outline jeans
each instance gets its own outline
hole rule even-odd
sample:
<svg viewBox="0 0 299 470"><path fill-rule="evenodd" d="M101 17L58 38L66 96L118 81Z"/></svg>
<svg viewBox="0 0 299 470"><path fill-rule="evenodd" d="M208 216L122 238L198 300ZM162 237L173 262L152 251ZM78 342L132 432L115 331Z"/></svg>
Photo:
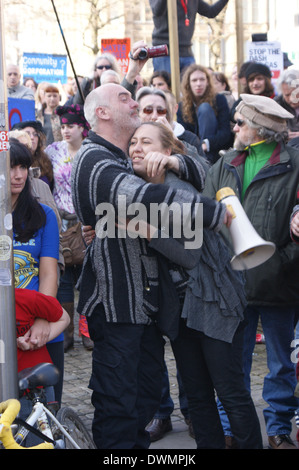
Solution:
<svg viewBox="0 0 299 470"><path fill-rule="evenodd" d="M197 448L225 448L224 434L218 412L215 396L215 390L229 417L233 433L241 449L262 449L262 439L259 422L254 405L249 392L245 386L242 364L243 328L239 327L234 337L232 344L210 338L202 333L186 327L185 323L181 322L179 337L172 343L173 349L188 401L190 418L192 422Z"/></svg>
<svg viewBox="0 0 299 470"><path fill-rule="evenodd" d="M268 406L264 411L267 435L272 436L286 434L291 434L292 429L292 425L291 421L294 416L295 411L299 405L299 401L294 395L294 390L296 386L296 380L295 367L291 360L292 349L291 344L294 338L294 321L296 313L296 308L288 307L284 307L248 306L244 313L247 324L244 334L244 345L243 360L246 388L250 391L250 375L252 364L252 357L255 345L258 322L260 317L265 338L267 357L267 363L269 372L264 379L263 394L263 399L267 402ZM226 434L231 435L233 434L227 417L220 404L220 412L222 424Z"/></svg>
<svg viewBox="0 0 299 470"><path fill-rule="evenodd" d="M167 367L165 361L164 362L163 385L162 394L160 406L158 411L153 418L160 419L166 419L170 417L174 410L174 403L171 397L170 390L169 377ZM189 419L188 408L188 404L186 396L183 387L179 372L177 370L177 379L179 391L179 400L180 408L181 412L185 419Z"/></svg>
<svg viewBox="0 0 299 470"><path fill-rule="evenodd" d="M291 354L292 352L291 343L294 339L294 320L296 313L296 308L286 307L266 307L257 306L255 307L247 307L245 313L248 324L245 330L244 343L244 363L245 381L247 388L250 388L250 374L252 363L252 356L255 345L256 332L259 318L260 317L266 344L267 360L269 371L264 380L263 397L269 406L264 411L267 433L270 436L281 434L290 434L292 429L292 425L291 421L294 416L295 411L299 405L299 400L293 396L296 385L295 367L291 360Z"/></svg>
<svg viewBox="0 0 299 470"><path fill-rule="evenodd" d="M215 135L217 131L218 127L218 123L217 118L215 112L211 106L207 103L202 103L197 110L197 117L199 133L200 138L202 143L205 138L210 135ZM210 151L205 152L206 158L213 164L216 157L217 159L217 155Z"/></svg>
<svg viewBox="0 0 299 470"><path fill-rule="evenodd" d="M163 57L159 57L153 58L153 63L154 71L161 71L163 70L171 74L170 56L161 56ZM179 57L180 73L182 74L185 68L194 63L195 61L194 57L191 56L187 57Z"/></svg>

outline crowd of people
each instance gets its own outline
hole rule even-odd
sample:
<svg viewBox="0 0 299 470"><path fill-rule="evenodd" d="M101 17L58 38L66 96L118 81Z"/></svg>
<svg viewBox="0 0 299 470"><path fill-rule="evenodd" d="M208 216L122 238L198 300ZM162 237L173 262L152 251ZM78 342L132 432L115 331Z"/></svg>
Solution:
<svg viewBox="0 0 299 470"><path fill-rule="evenodd" d="M263 447L260 425L250 393L250 372L258 322L262 327L265 338L269 373L264 379L263 396L267 404L264 415L269 446L274 449L297 449L291 438L292 420L299 404L294 393L299 376L298 366L291 361L293 340L299 337L298 317L299 309L298 270L299 248L299 71L288 67L282 74L277 87L273 85L267 64L245 63L238 72L240 93L236 96L230 77L197 64L190 52L191 27L188 41L181 50L181 95L179 101L172 92L170 71L166 60L155 58L153 75L148 79L141 74L148 59L139 59L139 51L147 45L141 40L132 46L127 74L122 76L113 55L104 54L96 58L92 77L77 77L69 94L63 99L58 85L28 79L21 85L19 67L11 65L7 67L9 96L35 100L36 120L19 122L10 132L11 186L16 299L19 370L46 359L56 364L60 372L60 380L55 389L55 400L61 404L63 384L64 354L74 343L74 314L79 313L79 331L85 348L93 351L90 384L94 414L92 429L94 442L101 449L145 449L171 429L172 402L164 353L165 338L169 338L176 362L182 412L198 448L224 448L259 449ZM258 235L276 244L275 254L260 266L241 272L233 270L230 262L233 252L230 231L233 214L217 197L218 191L225 186L233 189ZM185 220L167 219L181 228L179 237L170 226L165 237L165 212L153 222L150 216L152 205L166 207L174 203L181 212L187 204L190 226L199 231L185 232ZM85 250L79 264L68 262L63 242L64 234L80 223ZM201 1L192 14L215 15L227 4L225 0L206 10ZM161 19L163 2L150 1L154 14ZM138 222L134 224L132 206L140 208ZM202 243L194 248L193 243L201 232ZM202 208L200 228L197 224L199 203ZM44 308L39 317L36 311L36 301ZM159 26L153 37L158 45ZM79 293L77 305L74 298L76 288Z"/></svg>

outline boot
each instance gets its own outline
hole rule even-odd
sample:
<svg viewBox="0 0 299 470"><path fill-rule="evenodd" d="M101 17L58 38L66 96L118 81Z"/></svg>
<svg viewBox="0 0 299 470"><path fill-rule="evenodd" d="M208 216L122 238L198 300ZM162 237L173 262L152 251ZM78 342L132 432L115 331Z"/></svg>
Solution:
<svg viewBox="0 0 299 470"><path fill-rule="evenodd" d="M61 303L62 307L66 310L70 318L70 323L66 329L64 331L64 352L66 352L71 348L73 347L74 343L74 305L73 301L68 303Z"/></svg>

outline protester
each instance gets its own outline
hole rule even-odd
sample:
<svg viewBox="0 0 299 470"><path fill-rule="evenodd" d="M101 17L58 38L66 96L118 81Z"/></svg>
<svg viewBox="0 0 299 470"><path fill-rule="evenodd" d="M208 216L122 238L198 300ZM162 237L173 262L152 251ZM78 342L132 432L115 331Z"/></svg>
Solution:
<svg viewBox="0 0 299 470"><path fill-rule="evenodd" d="M72 184L75 210L83 225L97 226L98 235L87 249L80 279L79 311L87 316L90 334L95 343L93 354L93 371L90 386L93 391L92 400L95 410L93 425L94 441L99 448L148 448L149 437L145 429L159 405L163 364L163 341L155 323L149 318L158 311L157 294L157 261L145 240L140 238L101 237L101 232L105 224L105 217L97 216L100 202L108 203L117 208L118 196L125 197L127 208L132 200L144 204L148 212L151 202L166 202L170 195L174 202L181 200L186 202L195 200L188 194L182 195L157 185L147 185L134 176L126 155L129 137L139 123L138 106L128 91L119 85L109 84L99 87L89 94L85 103L85 116L92 128L75 159L72 174ZM212 219L217 224L227 219L228 214L223 213L223 206L210 206L211 202L202 200L204 209L204 224L210 226ZM185 176L188 167L190 178L192 170L199 167L195 160L177 157L167 161ZM149 172L162 169L166 162L156 163L154 156L149 163ZM141 48L134 44L132 54L135 61ZM162 239L153 242L156 247ZM107 266L104 272L100 266ZM147 283L144 289L142 279ZM170 252L175 257L175 249Z"/></svg>
<svg viewBox="0 0 299 470"><path fill-rule="evenodd" d="M108 69L110 70L105 70L101 75L100 81L101 85L105 84L106 83L113 83L120 84L121 81L120 76L118 73L111 69L112 70Z"/></svg>
<svg viewBox="0 0 299 470"><path fill-rule="evenodd" d="M55 142L46 148L46 152L52 162L54 175L54 186L53 195L62 220L62 232L64 232L69 228L78 222L73 205L71 187L71 170L74 157L80 148L82 143L88 132L89 126L84 117L83 108L79 105L72 105L70 106L60 106L56 109L56 113L60 120L61 129L63 140L59 142ZM66 351L73 347L74 341L74 314L75 298L74 289L81 270L81 266L73 265L75 266L66 266L60 281L57 297L70 316L70 324L64 334L64 350ZM79 328L79 333L82 338L83 345L87 349L92 349L93 345L90 339L85 318L80 315Z"/></svg>
<svg viewBox="0 0 299 470"><path fill-rule="evenodd" d="M7 81L8 93L8 97L12 98L21 99L34 100L34 92L29 88L25 86L20 84L21 75L19 67L11 64L7 66Z"/></svg>
<svg viewBox="0 0 299 470"><path fill-rule="evenodd" d="M34 94L36 93L38 85L36 81L31 77L26 77L23 82L23 85L33 90Z"/></svg>
<svg viewBox="0 0 299 470"><path fill-rule="evenodd" d="M265 337L269 374L264 378L263 397L268 405L264 412L269 444L272 449L296 448L290 438L292 427L291 421L298 406L298 400L293 396L296 383L294 365L291 361L291 344L294 337L294 326L299 303L298 286L298 263L299 247L292 243L289 231L289 220L294 205L298 203L299 160L297 150L283 144L287 134L287 121L292 115L270 98L256 95L242 94L240 103L237 108L237 120L234 130L237 136L234 150L228 153L210 169L206 181L204 194L214 198L219 188L230 187L239 198L246 213L254 228L261 237L276 244L276 251L270 259L258 267L245 271L247 300L248 306L245 311L245 319L247 323L244 336L244 353L243 358L246 386L250 390L250 374L253 350L255 345L257 324L260 318ZM222 231L227 243L231 245L229 234Z"/></svg>
<svg viewBox="0 0 299 470"><path fill-rule="evenodd" d="M182 316L178 336L171 342L186 392L192 424L198 448L225 448L225 441L215 399L215 393L225 401L225 405L240 448L263 448L258 418L249 392L246 390L240 357L242 347L243 325L243 311L246 304L242 278L239 273L232 270L227 249L217 234L204 229L202 246L199 250L200 256L192 249L194 258L198 260L196 266L192 271L182 270L180 266L168 263L169 273L177 291L177 309L181 304ZM148 182L154 182L196 193L195 189L189 184L182 181L171 172L164 172L154 179L148 176L144 158L150 152L160 153L162 158L173 153L184 152L184 148L174 137L170 130L159 123L149 122L142 124L134 133L129 144L129 155L132 160L134 172ZM182 257L187 255L186 249L182 247Z"/></svg>
<svg viewBox="0 0 299 470"><path fill-rule="evenodd" d="M274 86L272 84L271 80L272 74L270 68L266 64L253 62L245 62L243 65L243 69L242 73L246 80L246 84L243 93L264 96L274 98L275 96ZM235 123L235 117L234 119L235 112L237 105L240 103L241 99L240 97L233 105L230 112L231 120Z"/></svg>
<svg viewBox="0 0 299 470"><path fill-rule="evenodd" d="M60 122L58 117L55 112L56 108L59 106L60 98L60 93L58 87L50 84L44 90L44 101L43 106L41 110L37 112L37 118L41 123L43 127L44 131L46 135L46 144L47 146L54 142L60 141L62 140L62 136L60 128Z"/></svg>
<svg viewBox="0 0 299 470"><path fill-rule="evenodd" d="M171 91L171 77L169 73L165 71L161 70L154 72L149 81L150 85L156 88L162 89L164 91Z"/></svg>
<svg viewBox="0 0 299 470"><path fill-rule="evenodd" d="M282 74L279 81L278 88L280 94L274 98L281 106L293 115L293 117L287 121L288 125L288 134L289 140L295 139L299 137L299 70L291 69L286 69Z"/></svg>
<svg viewBox="0 0 299 470"><path fill-rule="evenodd" d="M82 80L81 84L81 88L84 100L91 91L101 85L101 76L104 71L111 70L115 71L120 76L120 72L116 57L109 53L104 53L95 58L92 77L86 77ZM77 104L84 105L81 95L78 89L73 100L73 104Z"/></svg>
<svg viewBox="0 0 299 470"><path fill-rule="evenodd" d="M46 137L44 130L40 121L21 121L13 126L12 130L18 129L19 130L23 130L29 135L31 142L32 161L31 166L36 169L39 169L40 174L39 177L41 180L47 183L52 191L54 183L53 172L53 167L51 162L48 156L45 151Z"/></svg>
<svg viewBox="0 0 299 470"><path fill-rule="evenodd" d="M233 95L227 78L226 75L220 72L213 72L212 74L214 87L217 93L222 93L225 97L226 98L229 109L234 105L235 99Z"/></svg>
<svg viewBox="0 0 299 470"><path fill-rule="evenodd" d="M33 195L29 175L32 157L29 149L17 140L11 139L10 144L11 178L11 198L12 204L13 226L14 268L15 287L37 291L49 296L56 297L58 284L59 235L58 223L55 213L49 206L39 203ZM53 361L60 371L60 381L55 388L56 400L61 403L63 373L63 338L60 334L55 340L46 344ZM31 330L31 339L39 339L43 337L48 337L48 329L43 320L37 320Z"/></svg>
<svg viewBox="0 0 299 470"><path fill-rule="evenodd" d="M192 39L195 27L195 22L197 14L210 18L215 18L223 9L227 4L229 0L218 0L212 6L202 0L195 0L191 2L184 0L177 0L177 10L179 46L179 63L181 72L191 64L195 62L194 56L192 50ZM163 45L166 44L170 48L169 36L168 19L167 0L151 0L149 1L153 16L154 28L152 35L152 42L153 46ZM158 57L153 59L154 71L159 70L164 70L171 74L170 59L169 55L164 57Z"/></svg>
<svg viewBox="0 0 299 470"><path fill-rule="evenodd" d="M220 150L228 149L231 144L232 138L230 124L229 110L227 102L223 95L215 92L212 83L211 75L206 68L196 64L193 64L187 68L183 75L182 84L182 100L179 104L177 119L185 128L199 136L202 148L207 158L211 164L215 163L218 159Z"/></svg>

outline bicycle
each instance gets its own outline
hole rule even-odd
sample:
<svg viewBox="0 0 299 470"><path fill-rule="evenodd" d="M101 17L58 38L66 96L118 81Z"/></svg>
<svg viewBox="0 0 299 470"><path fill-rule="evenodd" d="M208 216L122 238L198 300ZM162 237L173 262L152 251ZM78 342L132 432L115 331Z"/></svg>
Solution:
<svg viewBox="0 0 299 470"><path fill-rule="evenodd" d="M40 449L96 449L93 441L85 425L72 408L67 407L63 407L57 410L57 402L47 403L45 393L45 388L53 386L57 383L59 375L57 368L53 364L47 363L42 363L34 367L21 371L18 375L20 396L25 396L32 404L32 411L25 421L18 417L21 406L20 400L12 399L0 403L0 441L5 449L27 449L31 448ZM30 432L40 438L44 442L31 447L24 447L25 440Z"/></svg>

